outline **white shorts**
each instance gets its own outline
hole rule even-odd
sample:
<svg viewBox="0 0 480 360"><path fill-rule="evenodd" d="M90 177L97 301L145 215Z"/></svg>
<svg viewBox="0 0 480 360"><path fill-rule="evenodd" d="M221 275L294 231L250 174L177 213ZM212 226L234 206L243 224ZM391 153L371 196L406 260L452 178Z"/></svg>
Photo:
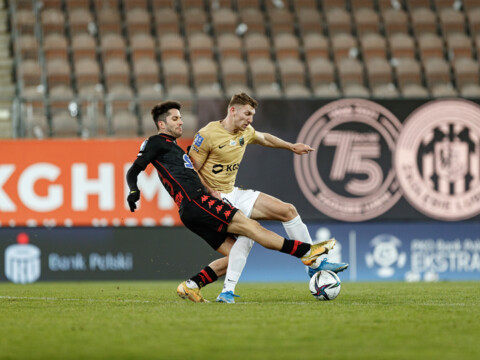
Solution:
<svg viewBox="0 0 480 360"><path fill-rule="evenodd" d="M229 203L242 211L246 216L250 218L255 203L260 193L260 192L251 189L245 190L235 187L232 192L228 193L220 193L223 200Z"/></svg>

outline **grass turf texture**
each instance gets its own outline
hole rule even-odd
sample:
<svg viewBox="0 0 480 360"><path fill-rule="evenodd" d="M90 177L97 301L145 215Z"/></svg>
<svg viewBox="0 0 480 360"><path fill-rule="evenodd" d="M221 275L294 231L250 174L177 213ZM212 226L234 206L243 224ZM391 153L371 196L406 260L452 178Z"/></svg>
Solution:
<svg viewBox="0 0 480 360"><path fill-rule="evenodd" d="M39 283L28 285L0 284L0 359L26 359L33 358L56 359L154 359L343 359L480 359L480 311L480 283L469 282L415 283L343 283L339 298L329 302L316 301L309 293L307 283L240 284L236 289L241 296L234 305L216 303L198 304L178 298L175 291L179 282L108 282L82 283ZM221 288L221 283L215 283L203 289L204 297L214 301Z"/></svg>

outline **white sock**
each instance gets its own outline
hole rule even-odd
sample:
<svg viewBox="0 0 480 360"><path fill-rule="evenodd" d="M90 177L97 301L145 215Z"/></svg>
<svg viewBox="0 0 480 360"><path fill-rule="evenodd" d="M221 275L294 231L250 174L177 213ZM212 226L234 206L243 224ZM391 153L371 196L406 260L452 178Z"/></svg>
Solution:
<svg viewBox="0 0 480 360"><path fill-rule="evenodd" d="M228 265L224 283L223 292L232 291L234 294L235 287L238 282L247 260L247 258L252 247L254 242L250 239L244 236L239 236L235 243L230 251Z"/></svg>
<svg viewBox="0 0 480 360"><path fill-rule="evenodd" d="M186 283L187 287L191 289L198 288L198 285L193 281L189 279L189 280L186 281Z"/></svg>
<svg viewBox="0 0 480 360"><path fill-rule="evenodd" d="M310 236L307 226L304 224L299 215L298 215L293 219L282 223L289 238L293 240L298 240L305 243L312 244L313 242Z"/></svg>

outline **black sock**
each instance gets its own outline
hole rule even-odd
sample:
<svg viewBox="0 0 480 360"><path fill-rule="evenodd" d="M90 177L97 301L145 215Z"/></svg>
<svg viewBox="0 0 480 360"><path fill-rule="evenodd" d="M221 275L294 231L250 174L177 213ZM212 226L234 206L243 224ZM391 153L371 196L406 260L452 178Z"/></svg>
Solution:
<svg viewBox="0 0 480 360"><path fill-rule="evenodd" d="M310 249L310 244L305 243L297 240L290 240L285 238L284 241L282 248L280 251L294 256L300 258L306 254Z"/></svg>
<svg viewBox="0 0 480 360"><path fill-rule="evenodd" d="M219 278L216 274L213 270L213 269L208 266L207 266L196 275L190 278L190 280L194 281L198 286L200 288L217 280Z"/></svg>

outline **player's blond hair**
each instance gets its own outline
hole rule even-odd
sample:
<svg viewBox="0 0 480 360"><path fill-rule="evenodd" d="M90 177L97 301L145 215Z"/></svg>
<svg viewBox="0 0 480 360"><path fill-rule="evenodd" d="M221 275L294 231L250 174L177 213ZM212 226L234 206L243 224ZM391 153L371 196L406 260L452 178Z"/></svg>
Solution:
<svg viewBox="0 0 480 360"><path fill-rule="evenodd" d="M249 105L255 108L258 106L258 102L247 94L243 92L241 93L237 93L232 96L228 106L230 108L231 106L240 105Z"/></svg>

